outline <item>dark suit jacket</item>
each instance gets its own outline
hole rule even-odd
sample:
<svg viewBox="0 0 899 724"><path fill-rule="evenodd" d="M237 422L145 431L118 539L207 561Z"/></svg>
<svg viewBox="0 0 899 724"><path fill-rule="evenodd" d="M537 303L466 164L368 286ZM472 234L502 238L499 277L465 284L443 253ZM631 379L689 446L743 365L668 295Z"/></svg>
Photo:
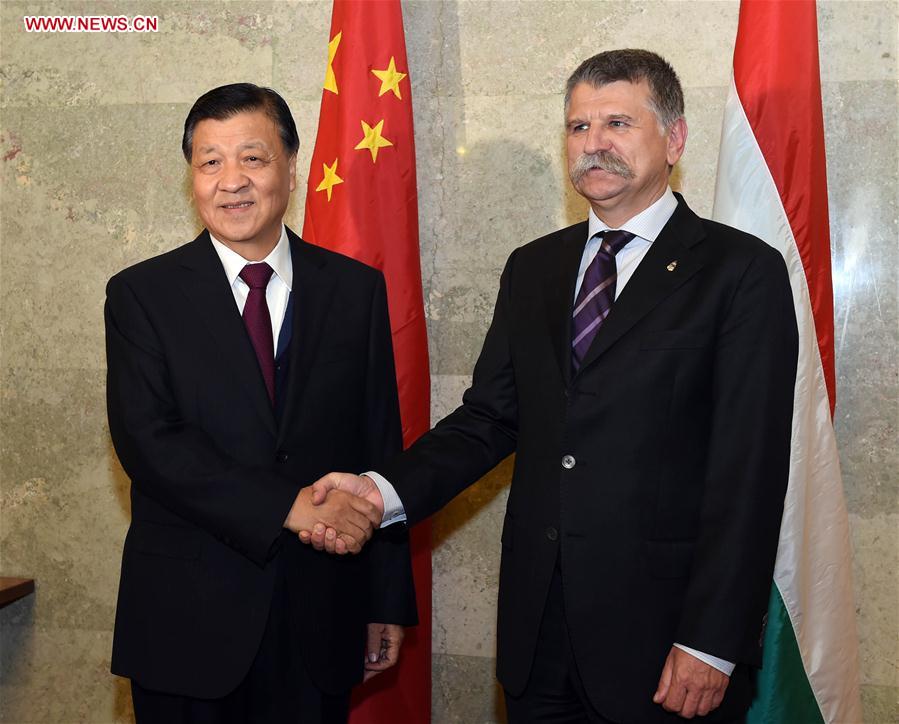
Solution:
<svg viewBox="0 0 899 724"><path fill-rule="evenodd" d="M545 598L557 559L561 565L566 613L578 666L589 697L601 714L620 722L666 721L670 716L651 701L667 653L674 641L739 664L721 708L710 719L734 717L747 708L750 694L749 666L757 665L787 478L798 337L790 288L782 256L756 238L694 215L679 196L679 206L618 298L576 376L571 373L570 332L575 280L587 233L586 222L564 229L515 250L503 271L494 317L462 406L382 471L396 487L412 524L428 516L514 450L517 454L503 531L498 616L498 677L507 690L518 695L527 683Z"/></svg>
<svg viewBox="0 0 899 724"><path fill-rule="evenodd" d="M380 273L360 263L306 243L288 229L294 274L290 321L289 368L278 391L280 425L267 396L255 354L219 260L205 231L191 243L122 271L108 282L106 310L109 426L116 451L131 480L132 523L125 541L111 670L150 689L203 698L222 697L246 675L261 639L279 566L302 594L292 617L312 679L325 691L344 691L360 680L366 622L415 623L415 606L405 531L371 542L360 556L332 557L302 545L281 526L299 489L331 470L366 470L401 450L401 433L384 281Z"/></svg>

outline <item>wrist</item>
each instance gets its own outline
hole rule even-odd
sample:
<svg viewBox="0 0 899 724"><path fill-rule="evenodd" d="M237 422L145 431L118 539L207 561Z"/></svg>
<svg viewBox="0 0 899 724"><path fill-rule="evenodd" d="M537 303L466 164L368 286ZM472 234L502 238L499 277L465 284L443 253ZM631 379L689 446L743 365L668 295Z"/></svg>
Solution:
<svg viewBox="0 0 899 724"><path fill-rule="evenodd" d="M385 508L384 500L378 485L372 477L364 473L359 476L365 478L369 483L368 490L365 495L365 498L376 507L380 516L383 519Z"/></svg>

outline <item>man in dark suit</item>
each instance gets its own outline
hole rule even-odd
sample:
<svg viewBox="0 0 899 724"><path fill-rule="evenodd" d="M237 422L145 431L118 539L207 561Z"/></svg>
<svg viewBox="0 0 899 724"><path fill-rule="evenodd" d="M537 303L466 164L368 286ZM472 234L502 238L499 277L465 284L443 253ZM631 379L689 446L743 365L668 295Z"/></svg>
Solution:
<svg viewBox="0 0 899 724"><path fill-rule="evenodd" d="M602 53L584 62L568 80L565 108L569 171L574 186L592 205L588 221L548 235L512 252L502 275L494 317L462 405L400 457L366 477L335 473L316 483L316 501L335 488L366 495L385 512L383 525L403 516L412 524L432 514L511 452L517 454L503 530L498 615L497 666L511 722L664 722L706 714L711 722L739 720L751 699L751 670L760 663L762 635L787 478L798 335L784 259L760 239L696 216L668 186L669 172L683 152L687 134L680 83L672 68L654 52L626 50ZM336 547L312 536L315 546Z"/></svg>
<svg viewBox="0 0 899 724"><path fill-rule="evenodd" d="M350 688L363 678L363 660L369 676L394 664L406 625L416 622L407 540L403 530L379 532L359 555L338 559L302 546L295 533L318 524L338 530L356 553L379 519L370 503L347 494L314 509L307 483L333 468L381 465L402 447L384 279L375 269L304 242L281 223L295 184L297 132L287 105L276 92L247 83L216 88L198 99L185 121L183 152L191 166L194 202L206 228L193 242L120 272L108 282L106 310L109 426L116 451L131 480L132 521L124 547L112 662L112 672L130 678L137 722L303 722L344 722Z"/></svg>

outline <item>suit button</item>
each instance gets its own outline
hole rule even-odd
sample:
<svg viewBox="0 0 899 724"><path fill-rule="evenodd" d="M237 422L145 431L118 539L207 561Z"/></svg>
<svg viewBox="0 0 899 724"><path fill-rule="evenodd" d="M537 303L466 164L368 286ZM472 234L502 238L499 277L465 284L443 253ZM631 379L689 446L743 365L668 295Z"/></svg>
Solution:
<svg viewBox="0 0 899 724"><path fill-rule="evenodd" d="M288 453L283 451L279 451L276 455L276 460L280 463L286 463L289 459Z"/></svg>
<svg viewBox="0 0 899 724"><path fill-rule="evenodd" d="M547 538L551 541L556 541L558 538L558 532L556 528L552 527L548 527L545 532Z"/></svg>
<svg viewBox="0 0 899 724"><path fill-rule="evenodd" d="M571 455L565 455L562 459L562 467L569 470L575 467L576 463L575 458Z"/></svg>

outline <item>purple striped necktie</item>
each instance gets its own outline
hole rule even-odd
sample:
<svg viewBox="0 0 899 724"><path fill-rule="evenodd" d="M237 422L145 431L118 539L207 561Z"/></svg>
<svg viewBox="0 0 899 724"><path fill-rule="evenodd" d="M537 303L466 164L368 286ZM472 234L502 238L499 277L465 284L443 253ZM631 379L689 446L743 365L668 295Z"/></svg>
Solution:
<svg viewBox="0 0 899 724"><path fill-rule="evenodd" d="M600 248L585 272L575 303L572 328L572 356L573 370L577 372L596 334L610 311L615 298L617 271L615 255L636 235L620 230L600 232Z"/></svg>
<svg viewBox="0 0 899 724"><path fill-rule="evenodd" d="M266 299L266 290L274 270L265 262L245 265L239 275L249 286L249 291L243 311L243 319L258 360L270 400L274 405L274 389L275 371L273 334L270 314Z"/></svg>

